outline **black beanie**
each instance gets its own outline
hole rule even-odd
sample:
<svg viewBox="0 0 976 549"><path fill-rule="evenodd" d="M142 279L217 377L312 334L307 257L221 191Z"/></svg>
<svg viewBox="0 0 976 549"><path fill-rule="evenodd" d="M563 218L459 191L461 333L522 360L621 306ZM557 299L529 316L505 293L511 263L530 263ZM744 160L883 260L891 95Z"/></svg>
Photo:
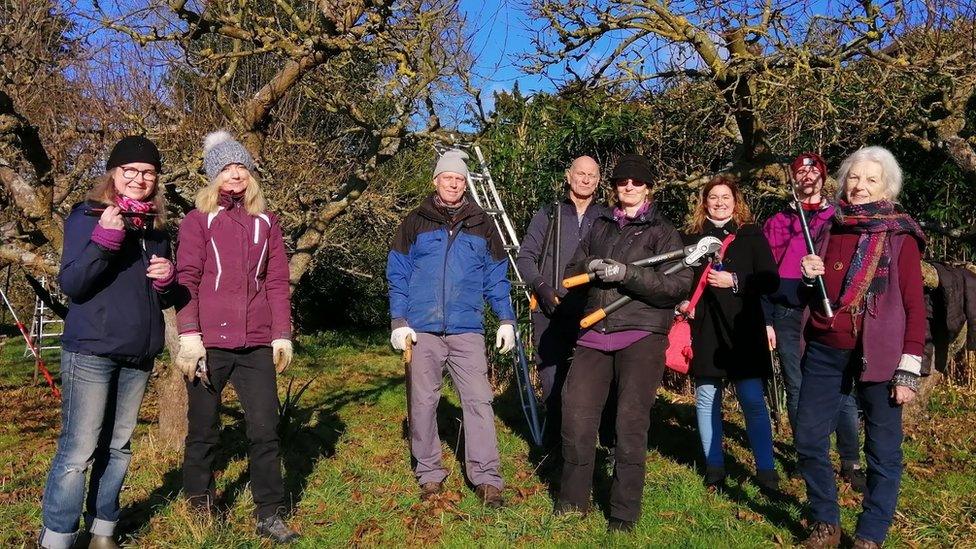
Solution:
<svg viewBox="0 0 976 549"><path fill-rule="evenodd" d="M653 180L650 164L644 156L636 154L628 154L619 158L615 166L611 176L611 181L615 181L627 179L632 179L651 184Z"/></svg>
<svg viewBox="0 0 976 549"><path fill-rule="evenodd" d="M160 154L155 144L148 139L142 136L127 136L120 140L114 147L106 163L106 171L125 164L136 162L141 162L153 165L159 171L161 171L161 159Z"/></svg>

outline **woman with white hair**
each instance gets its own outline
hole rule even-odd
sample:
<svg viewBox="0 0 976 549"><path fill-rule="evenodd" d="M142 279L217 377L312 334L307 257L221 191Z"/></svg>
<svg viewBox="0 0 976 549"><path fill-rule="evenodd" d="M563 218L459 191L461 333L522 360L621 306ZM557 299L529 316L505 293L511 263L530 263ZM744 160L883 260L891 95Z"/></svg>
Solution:
<svg viewBox="0 0 976 549"><path fill-rule="evenodd" d="M807 345L803 361L803 381L799 396L795 441L800 471L806 483L812 526L803 547L838 547L842 535L834 472L829 457L829 436L843 396L855 391L865 417L865 452L867 459L867 486L855 532L855 548L880 547L894 517L902 471L902 405L914 399L918 389L925 335L925 312L920 261L925 238L919 226L896 202L902 183L902 172L890 151L876 146L862 148L844 160L838 173L838 205L831 228L817 245L818 253L802 257L801 266L805 290L813 294L814 277L822 276L835 313L831 318L819 305L821 299L809 299L810 317L804 331Z"/></svg>
<svg viewBox="0 0 976 549"><path fill-rule="evenodd" d="M287 542L299 537L284 522L285 503L278 437L279 405L275 376L286 368L292 359L289 274L281 227L275 214L266 211L262 192L254 173L254 161L246 149L226 132L214 132L205 139L203 165L210 184L199 191L194 208L180 224L177 257L179 283L189 291L189 303L177 311L180 345L177 363L187 379L188 399L188 425L183 472L183 492L192 507L213 513L214 495L213 461L219 439L219 396L228 381L233 384L244 411L249 448L250 483L256 510L258 534L278 542Z"/></svg>

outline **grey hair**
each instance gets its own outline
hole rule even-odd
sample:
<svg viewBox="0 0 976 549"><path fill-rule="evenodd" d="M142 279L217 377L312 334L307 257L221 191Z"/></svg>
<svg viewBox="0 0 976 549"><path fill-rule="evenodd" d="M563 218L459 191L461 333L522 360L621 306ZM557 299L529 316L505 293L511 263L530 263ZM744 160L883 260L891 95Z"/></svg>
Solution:
<svg viewBox="0 0 976 549"><path fill-rule="evenodd" d="M846 190L846 181L851 167L856 163L862 161L872 161L877 163L881 166L883 179L885 184L885 193L890 201L897 202L897 198L901 190L903 181L903 173L896 159L888 149L880 146L868 146L855 151L842 162L836 176L838 187L836 195L838 200L844 199Z"/></svg>

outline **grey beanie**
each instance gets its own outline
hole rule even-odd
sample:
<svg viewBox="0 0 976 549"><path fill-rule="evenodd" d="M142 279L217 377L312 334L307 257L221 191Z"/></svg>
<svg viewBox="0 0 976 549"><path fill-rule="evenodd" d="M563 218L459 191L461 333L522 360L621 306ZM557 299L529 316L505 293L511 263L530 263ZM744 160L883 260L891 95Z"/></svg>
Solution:
<svg viewBox="0 0 976 549"><path fill-rule="evenodd" d="M214 181L224 167L230 164L242 164L251 172L254 167L254 162L252 157L245 147L234 139L229 132L221 130L208 134L204 141L203 150L204 156L203 165L207 176L210 181Z"/></svg>
<svg viewBox="0 0 976 549"><path fill-rule="evenodd" d="M436 164L433 176L435 178L442 173L447 172L457 173L467 177L469 172L465 162L469 157L467 153L458 149L450 149L442 154Z"/></svg>

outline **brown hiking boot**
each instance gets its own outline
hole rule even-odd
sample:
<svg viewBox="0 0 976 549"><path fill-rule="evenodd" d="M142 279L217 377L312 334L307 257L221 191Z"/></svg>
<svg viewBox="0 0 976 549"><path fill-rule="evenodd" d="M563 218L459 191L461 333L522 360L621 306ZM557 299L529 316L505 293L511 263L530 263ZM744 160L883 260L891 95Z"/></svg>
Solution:
<svg viewBox="0 0 976 549"><path fill-rule="evenodd" d="M815 522L811 528L808 537L802 542L801 546L808 549L829 549L839 547L841 538L841 531L839 525L835 525L822 522Z"/></svg>
<svg viewBox="0 0 976 549"><path fill-rule="evenodd" d="M483 484L476 487L475 492L484 505L491 508L496 509L500 508L504 506L504 501L501 495L500 489L492 485L487 484Z"/></svg>
<svg viewBox="0 0 976 549"><path fill-rule="evenodd" d="M853 549L880 549L881 545L873 541L867 540L857 537L853 546Z"/></svg>
<svg viewBox="0 0 976 549"><path fill-rule="evenodd" d="M429 482L421 485L420 488L421 491L420 496L420 501L426 501L443 491L443 482Z"/></svg>

